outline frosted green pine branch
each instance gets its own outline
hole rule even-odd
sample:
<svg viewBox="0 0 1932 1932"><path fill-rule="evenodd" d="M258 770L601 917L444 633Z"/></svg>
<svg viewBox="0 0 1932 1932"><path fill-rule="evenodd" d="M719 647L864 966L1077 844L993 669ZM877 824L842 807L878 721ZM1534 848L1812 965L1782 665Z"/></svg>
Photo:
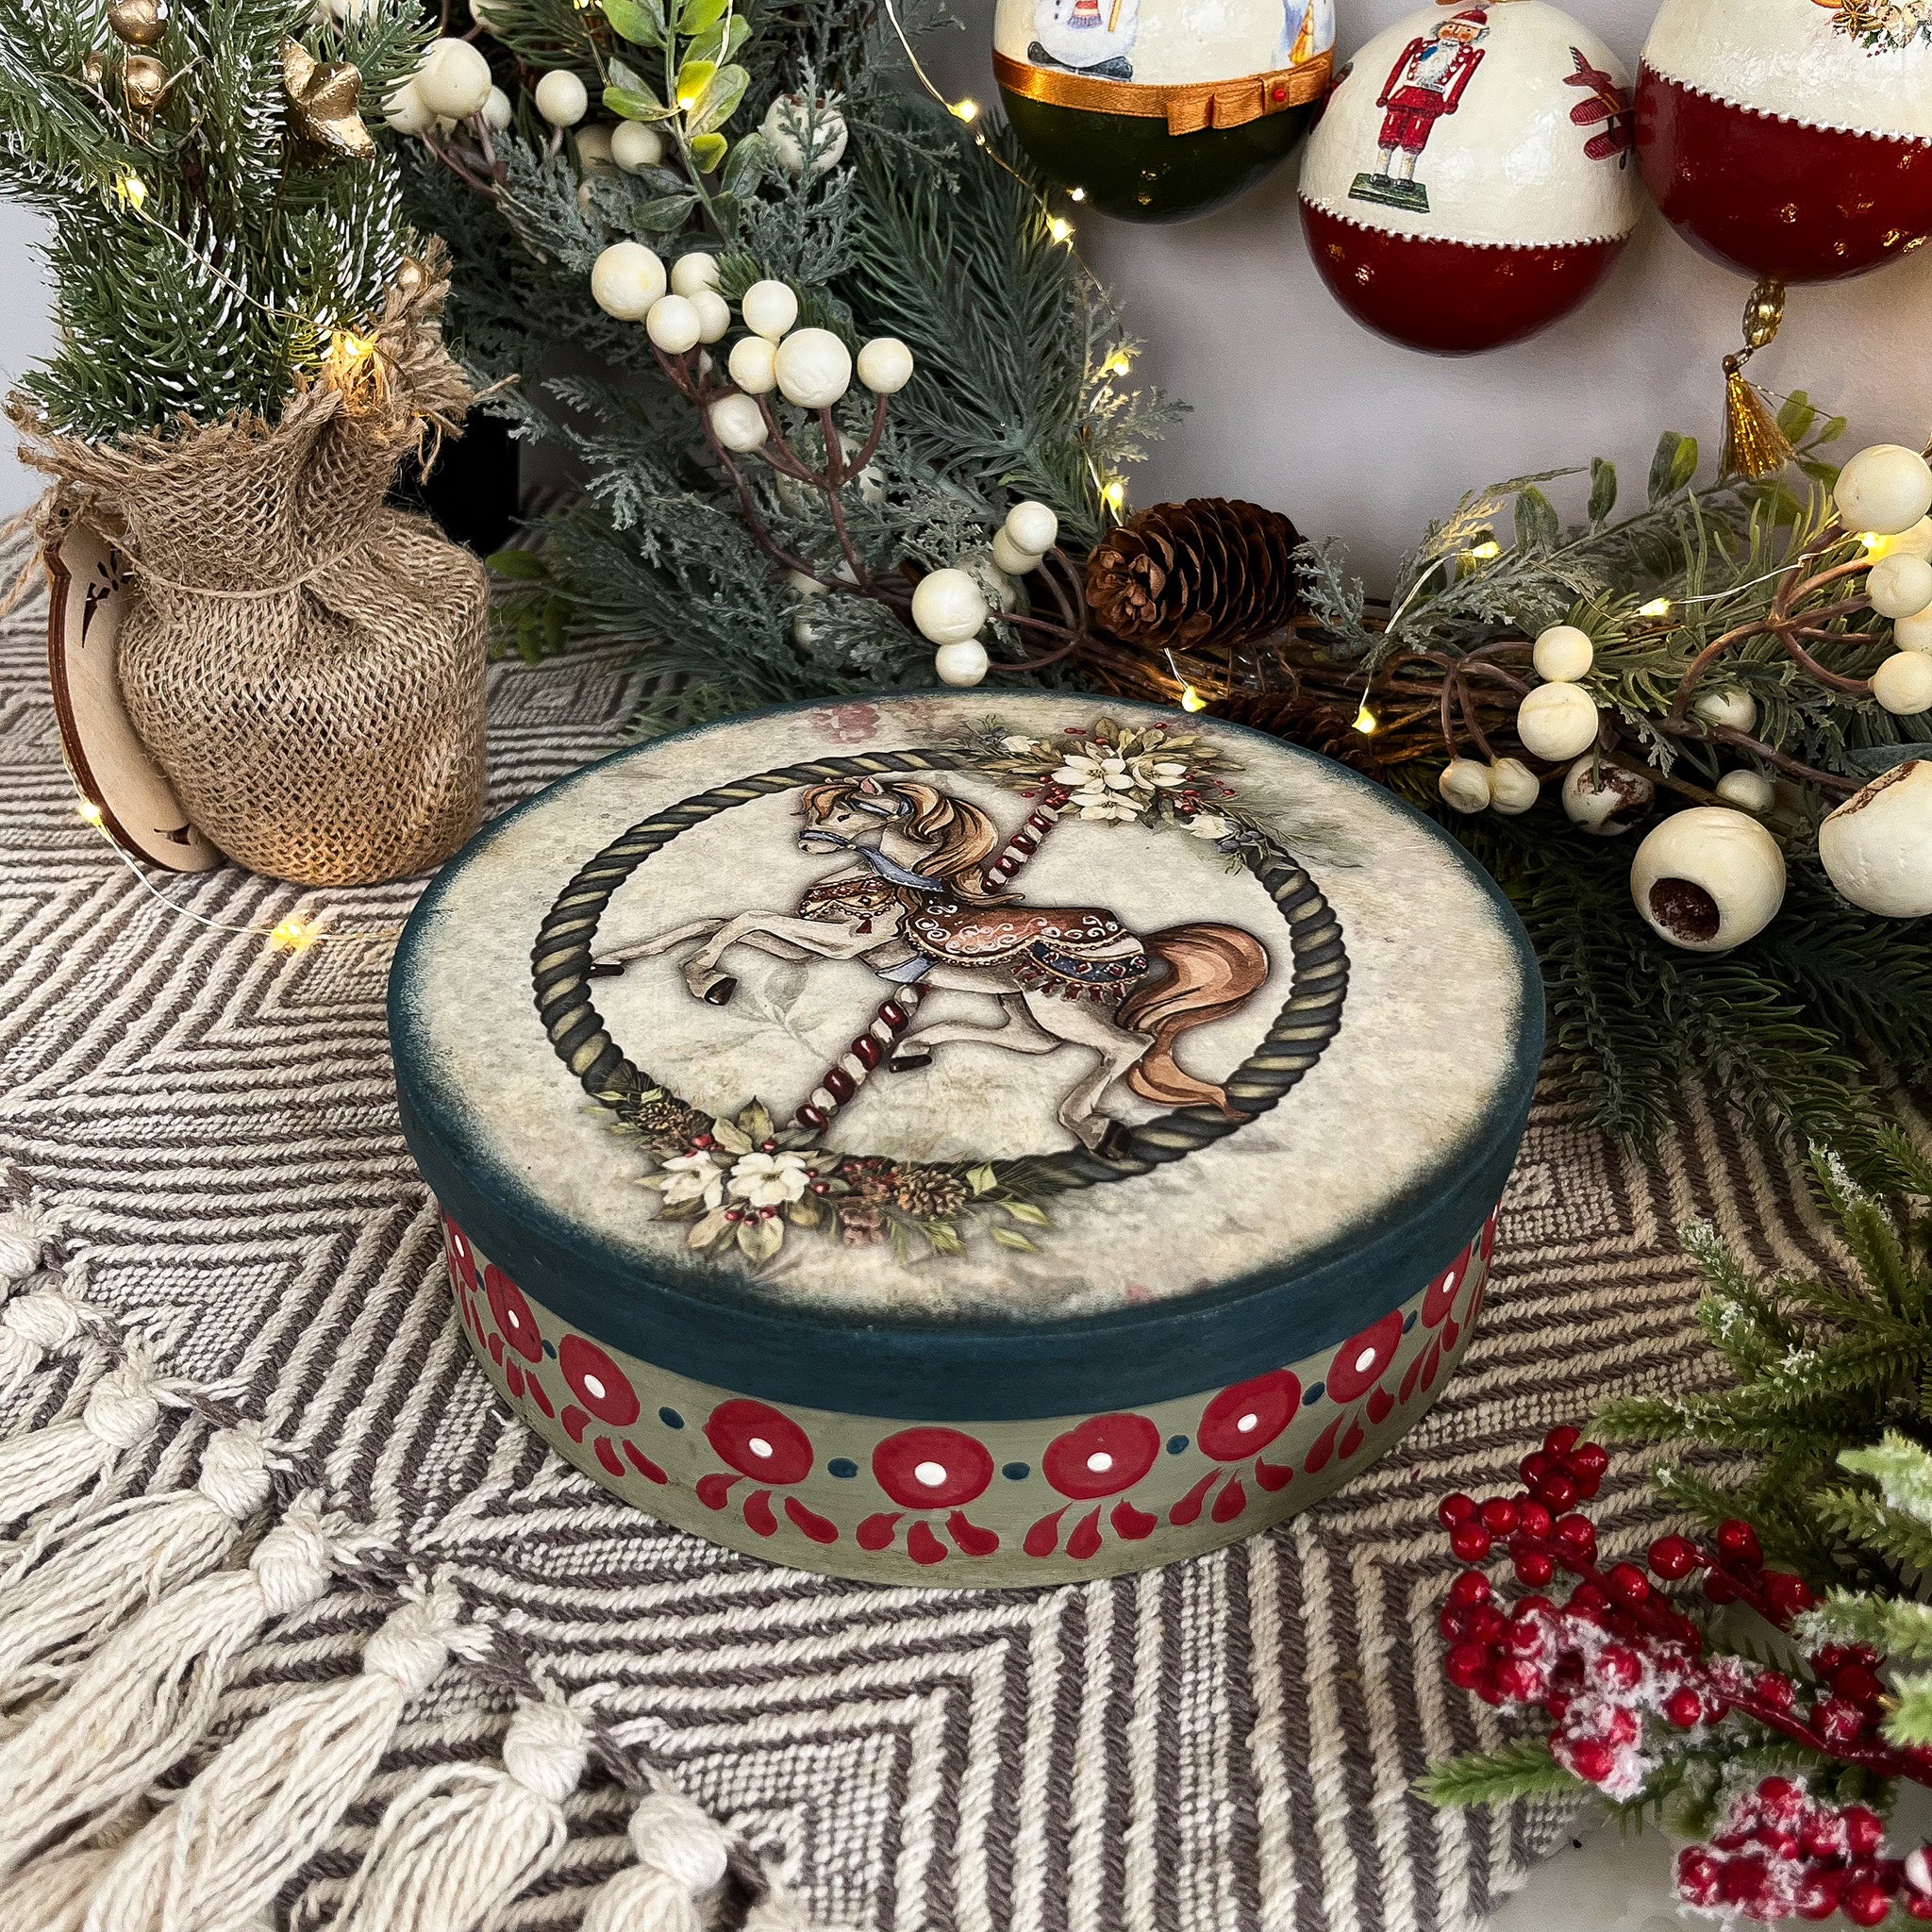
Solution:
<svg viewBox="0 0 1932 1932"><path fill-rule="evenodd" d="M1795 1629L1800 1639L1815 1647L1833 1642L1868 1644L1884 1657L1914 1658L1932 1657L1932 1606L1872 1595L1836 1592L1801 1620Z"/></svg>
<svg viewBox="0 0 1932 1932"><path fill-rule="evenodd" d="M1524 1740L1491 1752L1466 1754L1432 1764L1417 1785L1418 1793L1437 1807L1462 1808L1507 1804L1540 1796L1583 1796L1591 1790L1557 1764L1545 1741Z"/></svg>
<svg viewBox="0 0 1932 1932"><path fill-rule="evenodd" d="M1894 1430L1888 1430L1879 1442L1866 1448L1846 1450L1838 1457L1840 1466L1854 1475L1862 1475L1876 1483L1885 1507L1932 1532L1932 1453Z"/></svg>

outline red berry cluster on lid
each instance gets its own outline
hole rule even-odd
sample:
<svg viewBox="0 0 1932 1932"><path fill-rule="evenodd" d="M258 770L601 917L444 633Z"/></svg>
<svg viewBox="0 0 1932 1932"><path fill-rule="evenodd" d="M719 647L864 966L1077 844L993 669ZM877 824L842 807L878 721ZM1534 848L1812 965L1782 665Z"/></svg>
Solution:
<svg viewBox="0 0 1932 1932"><path fill-rule="evenodd" d="M1874 1926L1890 1915L1896 1900L1913 1919L1932 1920L1932 1876L1924 1848L1903 1860L1883 1857L1886 1829L1880 1815L1863 1805L1839 1806L1812 1797L1797 1780L1773 1775L1735 1800L1707 1844L1685 1847L1677 1860L1676 1890L1683 1903L1716 1916L1771 1923L1786 1919L1823 1920L1839 1910L1859 1926Z"/></svg>
<svg viewBox="0 0 1932 1932"><path fill-rule="evenodd" d="M1607 1453L1564 1426L1522 1463L1523 1490L1483 1501L1457 1493L1443 1499L1437 1512L1457 1556L1480 1562L1503 1541L1519 1582L1540 1592L1562 1572L1576 1579L1563 1602L1530 1593L1507 1609L1495 1601L1489 1578L1473 1568L1457 1575L1440 1618L1449 1681L1499 1707L1541 1710L1550 1719L1549 1749L1571 1774L1619 1800L1637 1797L1674 1743L1696 1742L1732 1712L1822 1757L1932 1785L1932 1751L1889 1744L1882 1735L1885 1693L1875 1655L1863 1647L1827 1646L1811 1655L1804 1679L1727 1656L1706 1657L1704 1631L1657 1586L1698 1578L1706 1601L1746 1604L1784 1631L1815 1601L1802 1578L1766 1569L1757 1539L1747 1523L1725 1522L1708 1548L1676 1534L1650 1545L1646 1569L1627 1560L1598 1568L1596 1526L1574 1505L1595 1497L1608 1466Z"/></svg>

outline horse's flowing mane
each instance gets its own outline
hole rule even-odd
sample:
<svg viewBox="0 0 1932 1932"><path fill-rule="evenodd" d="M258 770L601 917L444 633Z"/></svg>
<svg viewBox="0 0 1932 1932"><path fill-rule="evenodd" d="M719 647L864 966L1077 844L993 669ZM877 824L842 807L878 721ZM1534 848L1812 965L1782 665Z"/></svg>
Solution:
<svg viewBox="0 0 1932 1932"><path fill-rule="evenodd" d="M898 814L882 820L917 841L933 847L917 860L912 870L945 884L960 902L988 905L1011 903L1018 895L989 892L981 876L981 868L1005 843L997 824L984 809L929 785L898 779L845 778L808 788L801 793L799 812L808 823L819 823L840 805L897 803Z"/></svg>

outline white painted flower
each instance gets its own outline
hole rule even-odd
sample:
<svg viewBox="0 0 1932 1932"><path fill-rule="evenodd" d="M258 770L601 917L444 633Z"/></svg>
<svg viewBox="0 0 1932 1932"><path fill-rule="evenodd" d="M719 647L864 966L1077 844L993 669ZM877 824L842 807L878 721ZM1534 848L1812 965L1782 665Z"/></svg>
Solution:
<svg viewBox="0 0 1932 1932"><path fill-rule="evenodd" d="M1085 820L1131 822L1139 818L1142 808L1141 804L1130 797L1097 791L1091 792L1077 794L1069 802L1078 808L1080 817Z"/></svg>
<svg viewBox="0 0 1932 1932"><path fill-rule="evenodd" d="M662 1163L662 1172L671 1176L662 1189L664 1202L668 1206L702 1199L708 1208L716 1209L723 1202L726 1170L709 1151L671 1158Z"/></svg>
<svg viewBox="0 0 1932 1932"><path fill-rule="evenodd" d="M1018 756L1031 755L1048 748L1040 741L1022 735L1012 735L1002 738L1001 744L1003 749L1008 753Z"/></svg>
<svg viewBox="0 0 1932 1932"><path fill-rule="evenodd" d="M758 1208L780 1206L801 1199L808 1184L811 1173L803 1156L790 1151L774 1154L756 1152L741 1157L731 1169L727 1189L732 1196Z"/></svg>
<svg viewBox="0 0 1932 1932"><path fill-rule="evenodd" d="M1144 755L1134 759L1129 769L1138 782L1153 788L1169 789L1179 786L1188 776L1190 768L1183 762Z"/></svg>
<svg viewBox="0 0 1932 1932"><path fill-rule="evenodd" d="M1186 830L1195 837L1209 841L1217 841L1229 835L1235 828L1231 821L1213 813L1200 813L1184 822Z"/></svg>
<svg viewBox="0 0 1932 1932"><path fill-rule="evenodd" d="M1137 782L1124 759L1116 756L1072 752L1053 775L1054 782L1071 788L1077 793L1133 790Z"/></svg>

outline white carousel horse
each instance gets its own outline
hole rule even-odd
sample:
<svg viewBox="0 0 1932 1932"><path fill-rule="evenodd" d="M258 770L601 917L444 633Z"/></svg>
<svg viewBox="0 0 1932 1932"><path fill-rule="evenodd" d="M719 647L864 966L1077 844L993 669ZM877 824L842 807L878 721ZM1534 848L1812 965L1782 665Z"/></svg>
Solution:
<svg viewBox="0 0 1932 1932"><path fill-rule="evenodd" d="M899 1072L924 1067L939 1047L968 1041L1034 1056L1072 1046L1091 1048L1099 1063L1063 1095L1057 1118L1085 1147L1106 1153L1124 1131L1102 1106L1117 1080L1143 1098L1169 1107L1211 1106L1230 1113L1223 1088L1186 1072L1173 1057L1179 1034L1236 1011L1266 979L1270 962L1261 942L1239 926L1197 922L1138 937L1104 908L1027 908L1015 893L988 891L980 871L1005 841L984 810L924 783L863 776L814 786L801 795L800 849L848 854L854 861L810 887L791 912L757 910L700 921L598 953L591 971L603 976L622 971L623 963L700 941L681 964L690 992L715 1005L729 1001L738 982L720 966L727 950L741 944L783 958L860 959L890 983L989 995L1005 1010L997 1024L939 1019L917 1026L896 1042L885 1065Z"/></svg>

